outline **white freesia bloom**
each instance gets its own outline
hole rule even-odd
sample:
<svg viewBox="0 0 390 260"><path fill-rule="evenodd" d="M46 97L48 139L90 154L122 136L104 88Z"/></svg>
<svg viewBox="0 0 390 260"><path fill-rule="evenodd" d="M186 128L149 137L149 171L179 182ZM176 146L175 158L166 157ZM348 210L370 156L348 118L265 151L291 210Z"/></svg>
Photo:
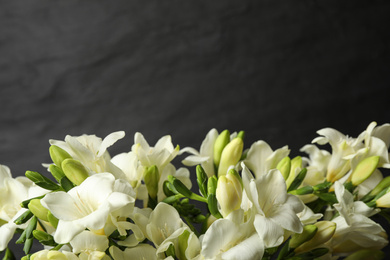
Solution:
<svg viewBox="0 0 390 260"><path fill-rule="evenodd" d="M194 148L188 147L183 148L180 152L180 154L186 152L192 154L186 157L182 162L185 166L194 166L200 164L203 168L209 177L215 175L214 158L214 143L218 136L218 131L215 129L211 129L206 136L201 145L199 151L195 150Z"/></svg>
<svg viewBox="0 0 390 260"><path fill-rule="evenodd" d="M201 255L206 259L261 259L264 253L264 243L262 239L256 231L253 225L253 219L244 222L244 213L242 209L232 212L226 219L218 219L213 222L203 237L202 242L202 248Z"/></svg>
<svg viewBox="0 0 390 260"><path fill-rule="evenodd" d="M266 248L277 246L283 242L285 229L286 230L296 233L301 233L303 229L302 224L297 215L299 213L304 209L304 204L295 196L287 193L285 181L281 173L277 170L272 170L267 173L260 176L255 180L243 162L242 166L243 168L242 174L245 191L249 199L253 204L252 209L255 216L254 225L258 234L263 240Z"/></svg>
<svg viewBox="0 0 390 260"><path fill-rule="evenodd" d="M154 147L150 147L148 143L144 137L141 133L137 132L134 137L134 144L132 147L132 151L137 155L141 165L145 167L156 166L161 174L165 166L176 157L179 151L179 146L174 147L171 140L171 136L168 135L163 137L158 140Z"/></svg>
<svg viewBox="0 0 390 260"><path fill-rule="evenodd" d="M323 145L329 143L332 149L332 153L327 169L327 180L333 182L334 182L342 177L351 169L350 158L355 155L357 151L363 146L361 142L363 137L357 139L349 137L332 128L325 128L316 132L321 136L314 139L311 143L317 143Z"/></svg>
<svg viewBox="0 0 390 260"><path fill-rule="evenodd" d="M156 252L157 254L165 252L171 244L174 246L178 238L185 230L189 231L189 227L183 222L175 208L165 203L159 203L151 214L147 225L146 226L146 237L156 246L157 250Z"/></svg>
<svg viewBox="0 0 390 260"><path fill-rule="evenodd" d="M347 253L355 251L359 249L365 248L380 249L384 247L388 242L385 236L385 232L379 224L371 220L369 217L375 214L377 211L369 207L364 203L360 201L354 201L353 196L350 192L346 190L340 182L335 182L335 192L339 203L333 206L339 211L340 215L331 221L336 222L336 231L331 241L327 243L332 247L334 253Z"/></svg>
<svg viewBox="0 0 390 260"><path fill-rule="evenodd" d="M122 170L126 177L126 180L131 184L134 189L138 188L141 183L141 182L143 175L144 170L143 167L139 167L137 155L133 152L131 151L127 153L122 153L115 156L111 159L111 162L120 169Z"/></svg>
<svg viewBox="0 0 390 260"><path fill-rule="evenodd" d="M110 214L125 207L132 208L134 203L133 192L130 184L120 180L116 180L112 174L108 173L100 173L88 177L80 186L76 186L67 193L63 192L56 192L48 194L41 200L42 205L51 211L54 216L59 219L58 227L54 235L55 241L59 243L67 243L72 240L75 236L87 228L92 231L98 231L103 232Z"/></svg>
<svg viewBox="0 0 390 260"><path fill-rule="evenodd" d="M84 135L75 137L68 135L65 137L65 141L53 140L49 140L50 145L55 145L63 149L71 155L73 159L80 161L89 170L94 173L110 172L117 178L126 179L123 172L111 162L111 158L107 150L107 148L113 145L117 140L122 139L125 135L124 131L120 131L109 134L103 140L95 135Z"/></svg>
<svg viewBox="0 0 390 260"><path fill-rule="evenodd" d="M244 161L245 165L254 173L256 179L263 175L267 174L271 169L275 169L277 165L282 159L288 155L290 151L287 145L274 151L271 148L266 142L262 141L258 141L253 143L248 152L245 160Z"/></svg>
<svg viewBox="0 0 390 260"><path fill-rule="evenodd" d="M48 191L37 186L27 178L23 177L12 178L10 170L7 166L0 165L0 251L4 250L13 236L16 228L24 229L27 224L17 225L13 222L27 210L20 206L20 203L25 200L42 195L48 192Z"/></svg>

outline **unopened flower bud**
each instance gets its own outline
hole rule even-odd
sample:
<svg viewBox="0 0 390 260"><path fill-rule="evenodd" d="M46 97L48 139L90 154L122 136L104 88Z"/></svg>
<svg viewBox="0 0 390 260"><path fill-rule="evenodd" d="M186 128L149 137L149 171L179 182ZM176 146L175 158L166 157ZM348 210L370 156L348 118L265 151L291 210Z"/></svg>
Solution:
<svg viewBox="0 0 390 260"><path fill-rule="evenodd" d="M380 181L377 185L369 194L375 196L381 192L382 190L387 189L390 185L390 176L388 176L386 177Z"/></svg>
<svg viewBox="0 0 390 260"><path fill-rule="evenodd" d="M50 156L53 162L59 167L61 167L63 161L66 159L72 158L66 151L59 147L55 145L51 145L49 149Z"/></svg>
<svg viewBox="0 0 390 260"><path fill-rule="evenodd" d="M228 216L232 211L239 209L241 204L242 198L242 186L241 179L238 175L234 169L231 169L226 176L223 175L219 177L216 192L216 196L218 201L221 208L221 212L224 217Z"/></svg>
<svg viewBox="0 0 390 260"><path fill-rule="evenodd" d="M89 174L87 170L82 163L76 160L72 159L65 159L62 163L62 169L66 176L70 181L76 185L80 185L85 179L89 177Z"/></svg>
<svg viewBox="0 0 390 260"><path fill-rule="evenodd" d="M390 208L390 186L385 192L385 194L376 200L376 206L379 207L386 208Z"/></svg>
<svg viewBox="0 0 390 260"><path fill-rule="evenodd" d="M55 228L57 228L59 220L49 211L48 210L47 218L50 224Z"/></svg>
<svg viewBox="0 0 390 260"><path fill-rule="evenodd" d="M290 173L291 165L291 160L288 156L284 158L277 164L276 168L281 172L281 173L285 180L287 180Z"/></svg>
<svg viewBox="0 0 390 260"><path fill-rule="evenodd" d="M286 181L287 188L289 188L292 183L295 179L297 175L298 175L302 168L302 158L299 156L297 156L291 160L291 163L290 172Z"/></svg>
<svg viewBox="0 0 390 260"><path fill-rule="evenodd" d="M314 225L308 225L304 226L302 233L299 234L297 233L292 236L289 242L289 247L292 248L296 248L302 244L312 239L316 233L318 229L318 227Z"/></svg>
<svg viewBox="0 0 390 260"><path fill-rule="evenodd" d="M160 179L159 173L158 169L156 165L154 165L150 167L146 167L145 172L144 179L146 187L151 198L153 198L153 199L157 198L158 188L159 179Z"/></svg>
<svg viewBox="0 0 390 260"><path fill-rule="evenodd" d="M47 217L48 211L49 210L44 207L43 207L40 201L40 199L32 199L28 205L28 207L32 213L40 219L44 221L48 221Z"/></svg>
<svg viewBox="0 0 390 260"><path fill-rule="evenodd" d="M304 243L295 250L296 253L300 253L303 252L308 251L326 242L330 239L331 239L335 232L336 228L336 223L329 221L321 221L314 224L317 228L317 232L316 233L312 239Z"/></svg>
<svg viewBox="0 0 390 260"><path fill-rule="evenodd" d="M368 178L370 177L373 172L374 172L378 165L380 158L379 156L372 156L367 158L366 158L360 162L359 163L353 171L351 175L351 180L353 185L356 186L360 184Z"/></svg>
<svg viewBox="0 0 390 260"><path fill-rule="evenodd" d="M243 150L244 143L243 142L243 137L244 133L245 132L241 131L236 138L235 138L230 142L225 147L222 152L220 163L218 169L218 176L225 175L226 175L227 171L230 166L234 166L238 163L241 158Z"/></svg>
<svg viewBox="0 0 390 260"><path fill-rule="evenodd" d="M219 134L214 143L214 147L213 154L214 163L218 168L221 159L221 155L223 150L229 142L230 140L230 134L229 130L224 130Z"/></svg>

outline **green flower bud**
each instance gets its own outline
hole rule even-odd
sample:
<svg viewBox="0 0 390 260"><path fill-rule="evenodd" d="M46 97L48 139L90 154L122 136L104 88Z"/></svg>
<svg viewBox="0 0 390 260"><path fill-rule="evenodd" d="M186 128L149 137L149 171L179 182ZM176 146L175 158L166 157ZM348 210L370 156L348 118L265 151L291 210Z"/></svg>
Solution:
<svg viewBox="0 0 390 260"><path fill-rule="evenodd" d="M368 249L363 249L353 253L344 259L347 260L368 260L366 259L375 260L379 260L384 259L385 255L385 253L384 252L380 250Z"/></svg>
<svg viewBox="0 0 390 260"><path fill-rule="evenodd" d="M196 170L197 177L197 181L199 188L201 194L205 197L207 197L207 185L208 177L203 168L201 165L197 165Z"/></svg>
<svg viewBox="0 0 390 260"><path fill-rule="evenodd" d="M292 248L296 248L302 244L312 239L316 233L318 229L318 227L314 225L305 225L301 234L299 234L297 233L292 236L289 242L289 247Z"/></svg>
<svg viewBox="0 0 390 260"><path fill-rule="evenodd" d="M296 248L295 252L298 253L309 251L315 248L331 239L336 229L336 223L329 221L320 221L314 224L317 228L317 231L313 238Z"/></svg>
<svg viewBox="0 0 390 260"><path fill-rule="evenodd" d="M223 130L216 139L214 145L214 157L213 155L214 160L214 164L218 167L221 159L221 155L223 150L229 142L230 140L230 132L227 130Z"/></svg>
<svg viewBox="0 0 390 260"><path fill-rule="evenodd" d="M359 163L353 171L351 175L351 180L353 185L356 186L360 184L368 178L376 169L378 165L380 158L379 156L374 156L366 158L360 162Z"/></svg>
<svg viewBox="0 0 390 260"><path fill-rule="evenodd" d="M241 178L235 170L230 170L226 176L219 176L218 183L216 191L216 197L218 201L221 208L221 212L224 217L226 217L233 211L239 209L241 204L243 187Z"/></svg>
<svg viewBox="0 0 390 260"><path fill-rule="evenodd" d="M61 168L53 164L52 163L49 167L49 170L54 178L59 182L60 182L60 181L65 175Z"/></svg>
<svg viewBox="0 0 390 260"><path fill-rule="evenodd" d="M53 236L50 235L45 232L38 230L34 230L33 233L34 238L35 238L42 244L48 246L56 246L57 244L54 240Z"/></svg>
<svg viewBox="0 0 390 260"><path fill-rule="evenodd" d="M380 181L377 185L369 194L375 196L381 192L382 190L387 189L390 185L390 176L388 176L386 177Z"/></svg>
<svg viewBox="0 0 390 260"><path fill-rule="evenodd" d="M158 185L160 177L158 169L156 165L154 165L150 167L146 167L144 177L144 181L149 194L151 198L156 199L157 197L158 189Z"/></svg>
<svg viewBox="0 0 390 260"><path fill-rule="evenodd" d="M218 176L226 175L227 171L230 166L235 166L239 161L241 157L243 150L244 143L243 142L242 135L243 137L243 133L242 130L236 138L235 138L229 143L225 147L222 152L221 159L218 169Z"/></svg>
<svg viewBox="0 0 390 260"><path fill-rule="evenodd" d="M66 159L72 158L66 151L59 147L55 145L51 145L49 149L50 156L53 162L59 167L61 167L63 161Z"/></svg>
<svg viewBox="0 0 390 260"><path fill-rule="evenodd" d="M43 207L40 201L40 199L32 199L28 205L28 207L32 213L40 219L44 221L48 221L47 217L48 211L49 210L44 207Z"/></svg>
<svg viewBox="0 0 390 260"><path fill-rule="evenodd" d="M287 180L290 173L291 167L291 160L288 156L284 158L277 164L276 168L282 173L282 175L286 181Z"/></svg>
<svg viewBox="0 0 390 260"><path fill-rule="evenodd" d="M37 172L31 171L26 171L25 176L35 183L37 185L45 189L50 190L57 190L61 187L46 177L41 174Z"/></svg>
<svg viewBox="0 0 390 260"><path fill-rule="evenodd" d="M76 160L72 159L65 159L62 163L62 169L69 180L76 185L80 185L85 179L89 177L89 174L87 170L84 165L80 162Z"/></svg>
<svg viewBox="0 0 390 260"><path fill-rule="evenodd" d="M57 228L59 220L49 211L48 210L47 218L50 224L55 228Z"/></svg>
<svg viewBox="0 0 390 260"><path fill-rule="evenodd" d="M302 159L299 155L291 160L291 164L290 171L289 175L286 181L287 188L289 188L292 183L295 179L296 178L298 169L301 170L302 166Z"/></svg>

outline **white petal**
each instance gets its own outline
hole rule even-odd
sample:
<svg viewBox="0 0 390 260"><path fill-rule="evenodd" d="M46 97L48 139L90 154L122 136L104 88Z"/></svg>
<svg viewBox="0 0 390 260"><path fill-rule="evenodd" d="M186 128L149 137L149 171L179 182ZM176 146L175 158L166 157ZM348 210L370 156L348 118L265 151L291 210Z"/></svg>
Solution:
<svg viewBox="0 0 390 260"><path fill-rule="evenodd" d="M70 243L73 249L73 253L77 254L83 251L98 251L103 252L107 249L109 245L107 237L104 235L97 235L90 231L84 231L74 237Z"/></svg>
<svg viewBox="0 0 390 260"><path fill-rule="evenodd" d="M107 148L111 146L117 141L125 136L125 132L123 131L118 131L110 134L104 138L100 146L97 156L98 157L102 156L103 154L107 149Z"/></svg>
<svg viewBox="0 0 390 260"><path fill-rule="evenodd" d="M78 234L85 230L85 226L81 226L76 223L73 221L69 221L59 220L57 228L54 235L54 239L57 243L64 244L68 243L69 242Z"/></svg>
<svg viewBox="0 0 390 260"><path fill-rule="evenodd" d="M205 162L211 158L209 157L201 156L191 155L193 156L188 156L183 160L182 161L183 164L187 166L193 166L198 165L204 162Z"/></svg>
<svg viewBox="0 0 390 260"><path fill-rule="evenodd" d="M218 131L215 129L211 129L206 136L201 145L200 150L200 154L203 156L208 156L212 158L213 158L214 148L214 143L218 136Z"/></svg>
<svg viewBox="0 0 390 260"><path fill-rule="evenodd" d="M15 223L11 222L10 222L0 226L0 251L2 251L6 249L16 230L17 226Z"/></svg>
<svg viewBox="0 0 390 260"><path fill-rule="evenodd" d="M202 252L203 256L207 259L212 259L222 251L224 251L230 247L236 239L238 239L237 235L239 234L239 229L230 221L226 219L218 219L212 224L206 232L203 238L202 243Z"/></svg>
<svg viewBox="0 0 390 260"><path fill-rule="evenodd" d="M284 231L282 227L271 220L266 218L266 217L260 215L256 215L255 218L254 225L256 230L259 235L263 240L266 248L274 247L280 245L283 241L284 236Z"/></svg>
<svg viewBox="0 0 390 260"><path fill-rule="evenodd" d="M59 219L70 221L80 218L84 216L80 210L77 207L72 197L68 194L60 191L61 192L56 192L47 194L41 201L42 205L46 208L49 209L54 216Z"/></svg>
<svg viewBox="0 0 390 260"><path fill-rule="evenodd" d="M132 248L128 248L123 251L122 251L118 248L114 246L110 246L110 253L113 257L116 260L129 260L127 259L136 260L140 260L151 259L149 260L157 259L156 253L156 249L150 245L146 244L140 244L137 246Z"/></svg>
<svg viewBox="0 0 390 260"><path fill-rule="evenodd" d="M387 123L387 124L382 125L375 128L372 135L381 139L385 142L387 148L390 144L390 124Z"/></svg>
<svg viewBox="0 0 390 260"><path fill-rule="evenodd" d="M180 149L180 150L178 154L181 155L184 153L191 153L191 154L200 156L200 153L195 149L191 147L187 147Z"/></svg>
<svg viewBox="0 0 390 260"><path fill-rule="evenodd" d="M222 259L230 260L239 259L243 259L241 260L248 259L246 260L256 259L260 259L263 257L264 251L264 246L263 242L256 232L255 234L254 234L250 237L244 240L240 243L230 249L222 254Z"/></svg>
<svg viewBox="0 0 390 260"><path fill-rule="evenodd" d="M249 150L246 158L244 161L248 168L252 170L256 177L257 178L261 175L266 173L265 164L265 162L270 155L271 155L273 151L267 143L263 141L258 141L254 143L253 143Z"/></svg>
<svg viewBox="0 0 390 260"><path fill-rule="evenodd" d="M136 132L134 136L134 144L139 144L142 149L147 151L148 153L149 151L150 147L148 143L142 134L138 132Z"/></svg>
<svg viewBox="0 0 390 260"><path fill-rule="evenodd" d="M170 152L174 150L174 146L173 146L171 137L170 135L166 135L166 136L161 137L157 142L154 147L155 150L161 150L165 149L169 151Z"/></svg>

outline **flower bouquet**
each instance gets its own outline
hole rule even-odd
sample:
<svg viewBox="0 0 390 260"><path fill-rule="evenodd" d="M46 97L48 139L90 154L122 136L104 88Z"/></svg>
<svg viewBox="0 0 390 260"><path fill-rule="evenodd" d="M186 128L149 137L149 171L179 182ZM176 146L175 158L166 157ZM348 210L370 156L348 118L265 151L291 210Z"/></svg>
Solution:
<svg viewBox="0 0 390 260"><path fill-rule="evenodd" d="M337 259L344 256L347 260L366 259L384 259L384 254L381 250L388 242L385 230L374 220L379 216L389 220L390 194L390 177L383 178L379 168L389 168L390 123L378 127L374 121L356 138L349 137L332 128L318 130L319 136L299 150L308 157L289 157L290 151L287 146L274 150L264 141L257 141L244 150L244 132L231 133L227 130L218 133L216 129L209 131L198 150L188 147L181 150L173 145L170 136L163 136L152 148L140 133L136 133L131 151L111 157L106 149L125 136L123 131L115 132L102 139L94 135L66 136L64 141L50 140L49 152L53 163L42 165L47 168L47 175L28 170L25 177L13 178L8 167L0 165L0 249L6 260L15 258L8 245L14 235L17 244L23 244L24 260L59 259L181 259ZM188 154L181 163L186 167L176 168L171 161L180 154ZM33 243L42 245L40 252L32 252ZM332 148L328 151L317 147L326 143ZM192 183L190 176L196 174L196 183Z"/></svg>

